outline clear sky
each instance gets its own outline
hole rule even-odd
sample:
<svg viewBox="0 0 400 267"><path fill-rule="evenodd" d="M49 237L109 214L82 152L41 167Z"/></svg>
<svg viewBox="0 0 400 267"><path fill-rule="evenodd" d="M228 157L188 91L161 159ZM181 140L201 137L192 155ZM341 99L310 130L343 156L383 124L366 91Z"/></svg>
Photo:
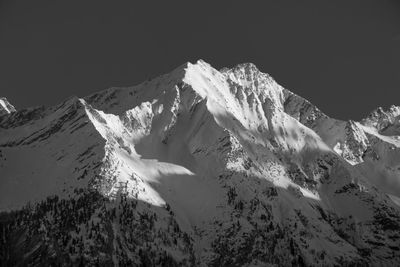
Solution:
<svg viewBox="0 0 400 267"><path fill-rule="evenodd" d="M0 96L5 96L18 108L40 105L53 105L72 95L83 96L113 86L137 84L151 77L168 72L187 61L193 62L200 58L217 68L228 67L244 62L254 62L261 71L271 74L280 84L311 101L331 116L343 119L359 119L378 106L400 105L400 1L369 0L347 1L258 1L254 0L238 1L188 1L150 1L72 0L66 1L42 0L0 0Z"/></svg>

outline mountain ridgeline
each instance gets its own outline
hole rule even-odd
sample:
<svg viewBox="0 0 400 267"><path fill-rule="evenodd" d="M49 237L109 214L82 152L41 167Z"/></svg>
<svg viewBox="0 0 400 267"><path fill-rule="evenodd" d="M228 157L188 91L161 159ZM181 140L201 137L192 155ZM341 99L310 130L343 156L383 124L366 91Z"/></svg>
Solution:
<svg viewBox="0 0 400 267"><path fill-rule="evenodd" d="M386 110L379 108L361 122L332 119L308 101L281 86L269 75L261 72L251 63L241 64L231 69L216 70L200 59L196 64L187 63L169 73L132 87L112 88L81 98L73 97L56 106L31 108L18 111L4 98L0 100L0 262L5 266L220 266L393 266L400 264L400 107L393 106Z"/></svg>

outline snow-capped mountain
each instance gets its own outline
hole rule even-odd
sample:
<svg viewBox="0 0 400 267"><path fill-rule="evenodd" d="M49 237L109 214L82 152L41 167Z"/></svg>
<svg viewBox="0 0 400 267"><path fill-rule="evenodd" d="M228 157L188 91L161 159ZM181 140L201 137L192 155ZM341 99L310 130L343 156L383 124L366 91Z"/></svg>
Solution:
<svg viewBox="0 0 400 267"><path fill-rule="evenodd" d="M74 264L127 266L264 266L268 265L291 266L374 265L393 266L400 263L400 108L393 106L387 111L378 109L361 122L337 120L329 117L311 103L281 86L269 75L261 72L250 63L219 71L200 59L196 64L187 63L167 74L133 87L111 88L83 98L73 97L54 107L39 107L17 111L2 98L0 110L0 217L0 261L8 265Z"/></svg>
<svg viewBox="0 0 400 267"><path fill-rule="evenodd" d="M10 104L6 98L0 98L0 116L5 114L9 114L16 111L16 109Z"/></svg>

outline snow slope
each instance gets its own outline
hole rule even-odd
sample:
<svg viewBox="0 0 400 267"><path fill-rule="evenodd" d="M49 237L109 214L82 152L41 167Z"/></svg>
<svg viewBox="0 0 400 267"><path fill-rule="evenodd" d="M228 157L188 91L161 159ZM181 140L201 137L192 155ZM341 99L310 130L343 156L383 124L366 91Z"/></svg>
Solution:
<svg viewBox="0 0 400 267"><path fill-rule="evenodd" d="M2 254L10 263L61 261L75 263L120 265L135 264L162 265L239 266L246 265L263 266L267 264L290 265L394 265L399 262L400 196L398 158L397 109L392 108L389 116L374 116L363 122L345 122L330 118L309 102L277 84L269 75L261 72L251 63L241 64L231 69L217 70L200 59L196 64L186 63L169 73L133 87L111 88L83 98L72 98L55 107L23 110L0 117L0 210L19 210L30 201L34 207L21 209L14 218L6 213L2 226L12 230L3 235ZM10 253L7 247L25 243L22 258ZM23 225L29 234L22 236L14 225ZM31 246L33 237L45 239ZM67 226L58 223L66 220L65 214L70 214Z"/></svg>

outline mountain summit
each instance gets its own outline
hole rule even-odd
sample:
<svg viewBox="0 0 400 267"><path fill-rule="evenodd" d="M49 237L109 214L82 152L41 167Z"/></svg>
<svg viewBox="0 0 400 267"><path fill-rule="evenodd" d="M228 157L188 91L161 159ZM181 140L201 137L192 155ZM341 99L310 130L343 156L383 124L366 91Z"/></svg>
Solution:
<svg viewBox="0 0 400 267"><path fill-rule="evenodd" d="M231 69L217 70L201 59L194 64L188 62L169 73L133 87L111 88L83 98L73 97L54 107L28 109L0 115L0 211L0 260L10 265L73 264L123 266L256 266L277 265L284 266L397 265L400 258L400 159L399 113L395 107L386 112L377 111L361 122L338 120L330 117L308 101L279 85L271 76L260 71L251 63L241 64Z"/></svg>
<svg viewBox="0 0 400 267"><path fill-rule="evenodd" d="M4 114L8 114L12 112L14 112L17 110L8 102L9 101L5 98L0 97L0 116Z"/></svg>

